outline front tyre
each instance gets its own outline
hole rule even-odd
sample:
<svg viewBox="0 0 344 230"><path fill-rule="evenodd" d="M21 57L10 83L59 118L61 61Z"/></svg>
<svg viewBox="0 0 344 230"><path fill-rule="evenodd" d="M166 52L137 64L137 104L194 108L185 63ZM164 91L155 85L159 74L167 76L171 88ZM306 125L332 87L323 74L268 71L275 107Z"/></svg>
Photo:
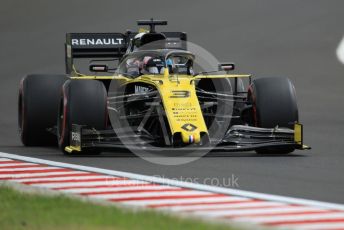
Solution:
<svg viewBox="0 0 344 230"><path fill-rule="evenodd" d="M69 80L63 85L59 108L59 115L57 120L58 140L59 146L63 153L69 155L71 154L65 151L65 147L70 145L70 133L72 128L72 124L84 125L90 128L94 128L97 130L105 130L108 117L107 110L107 93L105 87L102 82L94 80ZM82 151L81 154L96 154L100 153L100 149L88 149Z"/></svg>
<svg viewBox="0 0 344 230"><path fill-rule="evenodd" d="M56 126L56 118L58 111L58 105L62 86L68 78L64 75L49 75L35 74L33 75L28 75L21 80L20 84L18 102L18 123L21 140L25 146L38 146L57 145L56 136L55 136L47 130Z"/></svg>
<svg viewBox="0 0 344 230"><path fill-rule="evenodd" d="M248 90L248 100L252 105L252 117L253 125L257 127L268 128L280 127L293 128L295 122L298 122L298 109L296 99L296 95L294 86L288 78L283 78L272 77L268 78L262 78L254 80ZM294 147L287 146L285 147L272 147L257 149L256 152L260 154L285 154L295 151Z"/></svg>

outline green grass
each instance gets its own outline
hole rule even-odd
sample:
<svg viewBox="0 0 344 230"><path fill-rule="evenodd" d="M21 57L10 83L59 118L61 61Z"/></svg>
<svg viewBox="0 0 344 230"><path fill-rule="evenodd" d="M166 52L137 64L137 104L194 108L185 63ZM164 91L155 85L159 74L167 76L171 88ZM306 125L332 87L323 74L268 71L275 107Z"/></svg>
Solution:
<svg viewBox="0 0 344 230"><path fill-rule="evenodd" d="M92 229L109 229L113 230L126 229L176 229L201 230L212 229L216 230L225 229L235 229L225 225L207 223L194 219L190 219L180 218L173 216L152 211L136 211L118 208L119 207L98 205L64 196L47 196L17 191L11 188L0 186L0 229L5 230L9 229L14 230L18 229L33 230L40 230L38 229L51 230L61 229L65 230L72 229L94 230Z"/></svg>

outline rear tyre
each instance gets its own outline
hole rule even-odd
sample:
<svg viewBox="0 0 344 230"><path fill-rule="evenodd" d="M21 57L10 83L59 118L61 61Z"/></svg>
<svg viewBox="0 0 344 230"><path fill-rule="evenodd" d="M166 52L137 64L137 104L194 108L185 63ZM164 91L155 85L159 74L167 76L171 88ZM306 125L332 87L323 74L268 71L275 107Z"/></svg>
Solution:
<svg viewBox="0 0 344 230"><path fill-rule="evenodd" d="M69 155L74 155L65 151L65 147L70 145L70 133L72 128L72 124L84 125L99 130L105 130L108 116L107 111L107 92L102 82L94 80L69 80L63 85L62 94L59 105L59 115L57 120L58 128L58 138L59 146L63 153ZM97 149L87 149L78 154L99 154L101 150Z"/></svg>
<svg viewBox="0 0 344 230"><path fill-rule="evenodd" d="M53 128L56 124L56 119L58 111L58 105L62 86L68 78L64 75L40 75L37 74L33 75L28 75L21 80L20 85L18 101L18 122L20 135L22 143L26 146L42 146L57 145L57 139L53 134L47 131L48 128Z"/></svg>
<svg viewBox="0 0 344 230"><path fill-rule="evenodd" d="M268 128L280 127L293 128L294 123L298 121L298 110L296 100L296 95L294 86L288 78L265 78L255 79L252 83L248 91L248 99L252 104L252 115L254 124L253 125L257 127ZM263 148L256 150L257 153L262 154L285 154L295 151L294 147L287 146L285 147L275 147Z"/></svg>

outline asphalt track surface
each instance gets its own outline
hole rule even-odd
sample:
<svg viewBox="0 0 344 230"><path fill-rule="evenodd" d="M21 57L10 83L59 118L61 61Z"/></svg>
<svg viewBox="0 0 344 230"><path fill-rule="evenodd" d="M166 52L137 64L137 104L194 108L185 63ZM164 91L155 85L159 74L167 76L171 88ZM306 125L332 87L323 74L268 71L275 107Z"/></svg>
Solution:
<svg viewBox="0 0 344 230"><path fill-rule="evenodd" d="M344 95L343 91L344 79L344 66L336 58L335 51L344 33L344 1L323 1L306 0L302 1L196 1L116 1L62 0L58 1L34 0L30 1L2 0L0 10L0 142L0 151L57 161L177 179L192 179L197 182L210 184L208 178L220 181L233 176L237 179L239 189L340 203L344 203ZM153 164L129 154L117 152L105 153L99 157L65 157L55 148L26 148L21 145L17 131L17 92L20 79L27 73L64 73L64 46L65 32L123 32L128 28L136 29L135 19L146 19L151 17L169 20L169 25L166 30L187 32L191 41L205 48L222 61L236 61L239 73L251 73L258 77L265 76L286 76L293 80L296 87L301 120L305 127L305 142L314 148L309 151L299 151L287 156L257 156L254 152L240 153L221 153L203 158L191 163L177 166L166 166Z"/></svg>

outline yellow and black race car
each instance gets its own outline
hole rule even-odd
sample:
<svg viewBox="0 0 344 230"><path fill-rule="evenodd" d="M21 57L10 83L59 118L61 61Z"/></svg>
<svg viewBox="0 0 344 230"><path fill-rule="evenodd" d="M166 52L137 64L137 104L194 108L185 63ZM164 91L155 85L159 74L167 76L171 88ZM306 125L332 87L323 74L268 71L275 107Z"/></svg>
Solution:
<svg viewBox="0 0 344 230"><path fill-rule="evenodd" d="M197 70L195 55L188 50L186 33L180 32L165 32L159 33L155 31L155 25L166 25L167 21L141 20L137 24L150 26L150 30L139 33L67 33L65 46L66 60L66 75L28 75L22 79L19 92L19 124L21 139L24 145L58 145L65 154L94 154L106 149L116 149L120 148L156 150L167 149L199 149L229 151L241 151L254 150L258 153L289 153L297 149L309 149L303 142L302 126L299 122L295 91L293 84L286 78L262 78L251 80L251 75L228 74L235 66L231 63L219 63L216 71L201 72ZM90 74L81 74L76 68L76 61L90 59L88 66ZM246 88L243 79L248 81Z"/></svg>

